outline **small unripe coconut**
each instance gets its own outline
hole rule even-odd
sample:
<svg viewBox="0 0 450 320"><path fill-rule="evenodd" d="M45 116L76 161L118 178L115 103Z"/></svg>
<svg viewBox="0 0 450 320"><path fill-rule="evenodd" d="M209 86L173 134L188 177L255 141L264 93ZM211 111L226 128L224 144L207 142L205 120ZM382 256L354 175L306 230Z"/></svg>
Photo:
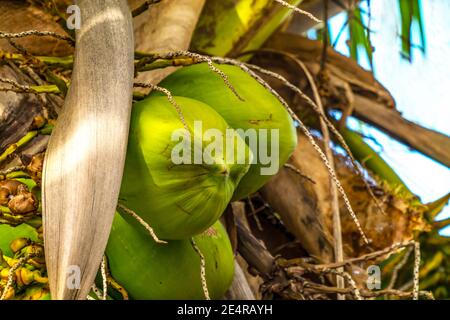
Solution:
<svg viewBox="0 0 450 320"><path fill-rule="evenodd" d="M28 288L27 288L23 294L17 297L15 297L15 300L51 300L51 296L49 290L46 286L42 285L36 285Z"/></svg>
<svg viewBox="0 0 450 320"><path fill-rule="evenodd" d="M189 239L170 241L166 244L159 244L154 241L143 227L136 223L130 223L117 213L116 215L106 250L111 274L116 281L125 288L132 299L146 300L155 299L205 299L200 274L200 258L192 246ZM212 299L218 299L222 297L231 284L234 273L234 256L228 236L223 226L218 222L203 233L194 237L195 242L205 258L206 266L206 278L209 294Z"/></svg>
<svg viewBox="0 0 450 320"><path fill-rule="evenodd" d="M18 244L24 242L28 242L29 240L36 241L38 240L38 234L35 228L29 225L25 224L21 224L15 227L5 224L0 224L0 251L2 251L4 255L9 257L13 257L15 252L12 250L16 250L18 251L24 247L22 245L18 247Z"/></svg>

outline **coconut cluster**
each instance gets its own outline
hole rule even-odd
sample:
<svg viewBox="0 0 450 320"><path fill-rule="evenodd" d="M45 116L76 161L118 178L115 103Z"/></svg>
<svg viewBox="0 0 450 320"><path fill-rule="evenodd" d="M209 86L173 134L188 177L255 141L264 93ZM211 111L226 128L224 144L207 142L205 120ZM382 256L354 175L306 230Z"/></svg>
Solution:
<svg viewBox="0 0 450 320"><path fill-rule="evenodd" d="M288 113L275 97L254 79L236 66L220 66L235 90L231 90L224 83L222 78L210 70L205 63L179 69L160 84L174 95L169 99L159 93L153 93L133 106L127 152L118 208L106 250L108 265L108 281L113 289L124 290L119 296L135 299L203 299L207 296L213 299L220 299L230 286L234 273L234 253L226 231L219 219L230 202L247 197L267 182L289 158L297 143L294 123ZM43 154L39 154L26 168L31 179L11 179L0 183L0 204L9 210L12 216L25 216L38 211L40 194L29 190L37 190L41 179ZM13 262L27 250L39 246L41 235L27 223L16 228L5 225L0 230L0 237L5 240L0 246L7 261L3 261L5 277ZM49 298L42 250L40 264L29 274L23 273L22 289L15 293L10 291L11 299L15 295L38 298ZM114 291L107 291L111 298L116 298ZM25 269L30 269L28 259ZM149 232L150 228L153 233L153 240Z"/></svg>
<svg viewBox="0 0 450 320"><path fill-rule="evenodd" d="M297 143L294 123L288 113L275 97L254 79L238 67L230 66L218 66L227 76L239 97L223 83L223 79L216 74L205 64L198 64L180 69L165 79L160 85L172 93L175 104L159 93L154 93L133 106L127 155L120 199L123 204L138 214L155 232L158 238L167 240L169 244L158 244L152 241L143 227L126 212L115 219L107 250L112 275L126 287L132 297L140 299L203 299L199 270L200 260L190 244L190 238L194 238L206 261L206 281L211 298L222 298L233 278L234 259L228 236L218 220L230 201L243 198L256 191L275 174L291 155Z"/></svg>

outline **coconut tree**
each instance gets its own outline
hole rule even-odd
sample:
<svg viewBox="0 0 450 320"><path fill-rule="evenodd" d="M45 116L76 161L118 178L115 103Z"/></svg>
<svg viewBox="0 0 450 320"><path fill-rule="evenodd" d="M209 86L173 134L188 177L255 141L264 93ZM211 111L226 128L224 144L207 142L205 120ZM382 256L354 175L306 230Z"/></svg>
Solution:
<svg viewBox="0 0 450 320"><path fill-rule="evenodd" d="M49 299L79 299L197 299L206 298L249 299L272 298L295 299L362 299L449 298L448 240L437 232L449 224L447 220L436 222L435 217L447 203L449 196L425 205L407 187L396 172L345 122L350 115L389 134L392 138L450 167L450 137L402 118L389 91L356 62L362 51L371 62L373 47L359 1L282 0L113 0L101 1L31 0L0 2L0 290L2 299ZM223 134L228 129L280 130L280 152L276 176L261 176L257 164L236 165L216 154L211 158L220 162L177 167L169 163L172 131L178 128L189 133L199 118ZM411 27L414 21L420 25L422 47L425 43L419 0L399 0L401 27L401 54L411 60ZM335 52L328 36L328 19L346 10L350 58ZM319 25L319 40L305 39L304 32ZM242 140L247 160L256 155L249 141ZM189 279L180 279L173 265L184 259L179 266ZM203 140L198 147L202 152L207 148Z"/></svg>

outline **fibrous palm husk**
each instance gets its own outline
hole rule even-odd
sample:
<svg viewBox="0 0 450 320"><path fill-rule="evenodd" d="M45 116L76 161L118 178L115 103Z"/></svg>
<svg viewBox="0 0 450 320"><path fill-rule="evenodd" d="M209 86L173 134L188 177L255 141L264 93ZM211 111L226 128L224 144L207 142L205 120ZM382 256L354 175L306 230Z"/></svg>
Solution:
<svg viewBox="0 0 450 320"><path fill-rule="evenodd" d="M303 135L298 135L299 143L289 163L299 171L295 172L290 168L283 168L277 176L264 186L261 192L270 205L279 213L289 230L295 234L310 255L326 261L333 261L333 255L331 245L332 221L330 197L329 173L319 156ZM376 202L371 197L361 179L345 158L340 155L335 155L336 169L338 176L365 233L371 241L369 246L362 243L359 233L342 200L340 200L340 207L345 257L357 257L369 252L384 249L396 243L404 242L413 239L415 230L423 230L426 225L422 218L424 211L422 207L414 204L414 199L410 199L367 176L375 194L382 203L385 214L379 212ZM287 186L289 191L282 187Z"/></svg>

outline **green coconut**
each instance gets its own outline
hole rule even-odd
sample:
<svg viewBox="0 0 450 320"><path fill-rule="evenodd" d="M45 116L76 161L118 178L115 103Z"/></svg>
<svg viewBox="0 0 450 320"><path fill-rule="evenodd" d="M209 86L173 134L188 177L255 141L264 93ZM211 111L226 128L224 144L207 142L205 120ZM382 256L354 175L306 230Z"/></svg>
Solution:
<svg viewBox="0 0 450 320"><path fill-rule="evenodd" d="M162 299L176 300L181 299L204 299L204 293L202 289L200 273L200 259L189 240L176 240L170 241L166 244L156 244L144 228L136 223L130 223L121 216L116 214L106 250L110 271L114 279L126 289L130 298L139 300ZM196 243L205 258L206 266L206 275L208 290L212 299L218 299L222 297L232 282L234 271L234 257L229 239L222 225L218 222L203 233L194 237Z"/></svg>
<svg viewBox="0 0 450 320"><path fill-rule="evenodd" d="M15 300L51 300L51 296L48 287L44 285L36 285L30 287L26 289L24 293L15 298Z"/></svg>
<svg viewBox="0 0 450 320"><path fill-rule="evenodd" d="M256 191L265 184L288 159L294 150L297 143L296 131L293 120L280 102L266 89L253 78L236 66L224 65L215 65L228 76L230 82L243 100L239 100L233 92L224 84L223 80L204 63L181 68L163 80L159 85L167 89L175 95L187 97L204 102L213 108L236 130L241 129L244 133L249 129L257 129L258 135L263 133L260 129L266 129L271 133L271 129L279 129L279 155L274 154L272 159L277 170L266 170L269 166L261 156L261 152L266 152L266 147L261 145L262 141L260 138L257 145L249 145L253 153L255 161L234 192L233 200L242 198ZM267 147L278 141L275 135L267 134Z"/></svg>
<svg viewBox="0 0 450 320"><path fill-rule="evenodd" d="M33 241L38 241L38 234L35 228L27 224L21 224L17 226L11 226L7 224L0 224L0 250L4 255L10 257L15 256L10 247L11 242L16 239L20 238L24 238L29 239Z"/></svg>
<svg viewBox="0 0 450 320"><path fill-rule="evenodd" d="M134 105L132 113L127 155L120 195L120 201L126 206L134 211L150 225L151 225L160 239L184 239L200 233L212 225L223 212L229 202L238 183L248 170L252 155L244 142L217 112L204 103L184 97L173 97L182 112L187 131L176 109L166 97L152 96ZM245 150L241 164L227 154L236 155L239 146L244 146ZM222 141L220 151L211 147L214 141ZM226 135L234 144L234 148L226 146ZM206 137L209 128L219 136ZM190 150L183 147L190 146ZM188 133L191 139L189 144Z"/></svg>

